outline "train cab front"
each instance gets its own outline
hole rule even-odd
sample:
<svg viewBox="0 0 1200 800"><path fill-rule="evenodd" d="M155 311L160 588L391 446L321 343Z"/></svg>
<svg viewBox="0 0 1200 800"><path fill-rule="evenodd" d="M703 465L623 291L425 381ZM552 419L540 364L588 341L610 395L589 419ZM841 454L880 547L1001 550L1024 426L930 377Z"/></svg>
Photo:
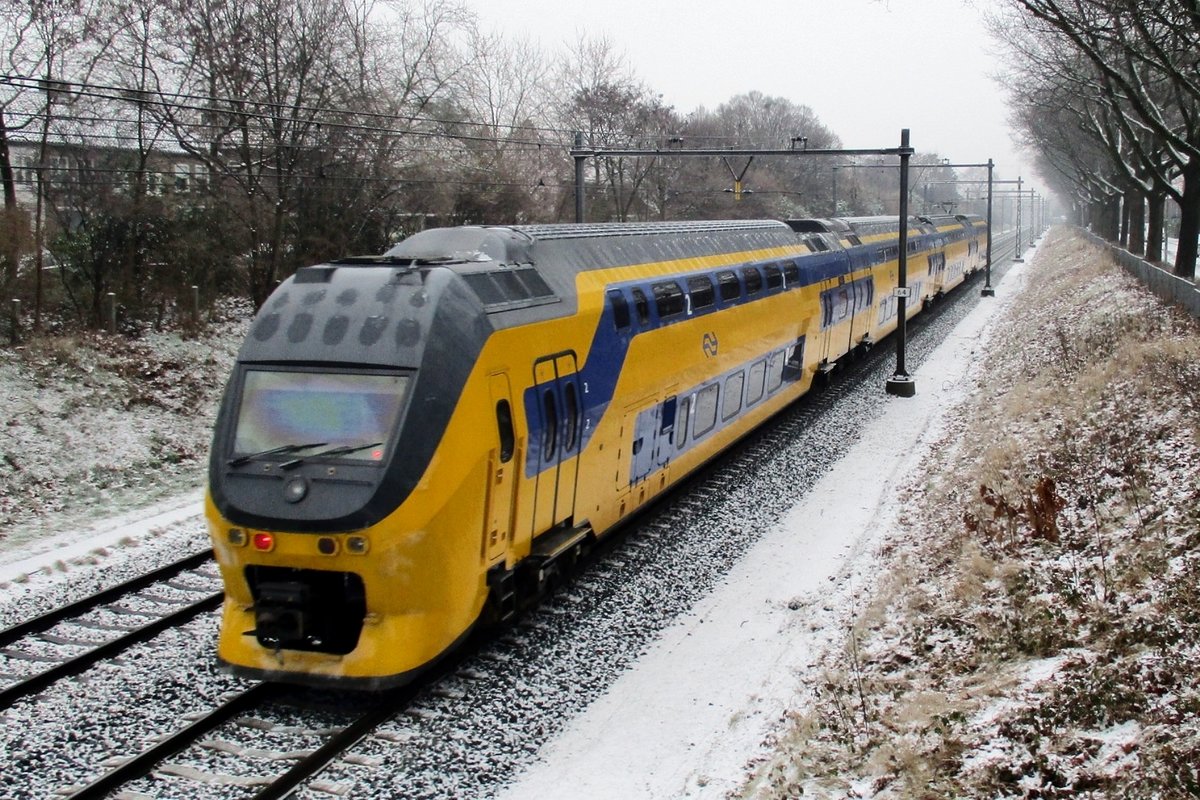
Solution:
<svg viewBox="0 0 1200 800"><path fill-rule="evenodd" d="M210 461L207 512L214 550L227 589L217 656L233 673L270 680L376 688L402 682L450 646L474 611L476 587L458 585L445 574L462 564L465 549L452 537L436 535L455 524L455 510L437 499L441 480L454 481L453 470L430 470L479 343L469 335L450 336L453 353L433 341L447 325L458 328L478 310L451 279L391 269L342 268L287 281L264 306L244 343L218 415Z"/></svg>

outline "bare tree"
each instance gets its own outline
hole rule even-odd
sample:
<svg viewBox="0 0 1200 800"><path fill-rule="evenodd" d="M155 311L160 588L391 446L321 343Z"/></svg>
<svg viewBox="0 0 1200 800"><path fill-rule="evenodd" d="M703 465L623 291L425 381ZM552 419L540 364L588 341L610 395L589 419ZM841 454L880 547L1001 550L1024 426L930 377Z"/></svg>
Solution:
<svg viewBox="0 0 1200 800"><path fill-rule="evenodd" d="M469 58L447 102L438 108L435 115L445 121L444 132L455 137L444 167L458 177L448 192L451 219L457 222L519 222L545 218L553 205L545 202L553 190L546 183L556 184L558 175L546 155L561 145L562 137L555 137L547 130L553 99L548 91L553 63L529 40L508 41L499 35L484 33L473 26L467 33L465 53Z"/></svg>
<svg viewBox="0 0 1200 800"><path fill-rule="evenodd" d="M1162 250L1162 213L1166 197L1180 198L1174 181L1178 173L1158 139L1149 132L1131 129L1127 123L1130 107L1120 94L1110 91L1104 75L1057 30L1032 17L1011 16L994 24L993 32L1016 56L1004 78L1014 109L1014 120L1027 145L1042 156L1047 177L1061 176L1066 182L1058 187L1064 196L1075 197L1096 210L1089 218L1097 230L1128 245L1131 250L1159 260ZM1147 201L1150 209L1150 242L1144 242Z"/></svg>
<svg viewBox="0 0 1200 800"><path fill-rule="evenodd" d="M74 85L86 83L111 43L112 27L107 24L105 0L37 0L31 4L4 0L1 6L4 21L16 23L12 44L7 53L9 65L17 79L11 83L19 97L10 98L31 107L38 124L38 160L36 166L36 197L34 217L34 268L35 274L34 329L41 328L45 234L44 216L47 181L47 163L57 106L71 101Z"/></svg>
<svg viewBox="0 0 1200 800"><path fill-rule="evenodd" d="M683 125L678 115L633 74L625 59L607 38L580 37L560 66L559 88L562 99L559 112L562 127L583 133L586 143L594 147L640 148L658 145L670 139ZM643 187L650 178L657 162L651 157L594 158L592 166L592 184L603 192L594 199L594 215L620 221L660 216Z"/></svg>
<svg viewBox="0 0 1200 800"><path fill-rule="evenodd" d="M347 0L254 0L250 2L205 1L179 4L176 37L188 43L160 68L160 92L176 101L155 106L183 149L207 162L218 185L236 192L238 231L250 298L259 304L278 280L314 254L296 250L297 241L306 241L321 252L347 240L340 236L303 236L293 227L301 217L312 223L347 199L344 182L373 183L385 193L396 191L385 179L395 174L403 155L396 143L424 131L415 116L426 110L462 66L453 61L449 33L464 17L458 6L432 2L414 9L399 5L376 6ZM350 214L333 222L345 228L361 222ZM381 195L364 190L357 198L369 205Z"/></svg>
<svg viewBox="0 0 1200 800"><path fill-rule="evenodd" d="M1183 179L1183 187L1175 193L1182 214L1175 273L1194 280L1200 222L1200 11L1192 0L1015 0L1014 5L1071 44L1088 62L1099 79L1098 86L1114 113L1111 118L1133 157L1148 171L1157 157L1162 157L1169 168Z"/></svg>
<svg viewBox="0 0 1200 800"><path fill-rule="evenodd" d="M689 120L686 138L693 146L763 149L795 149L799 155L792 157L775 157L748 162L746 158L707 159L691 166L688 181L706 192L697 202L707 207L707 215L718 216L784 218L814 216L827 212L832 199L831 163L825 158L806 157L800 154L807 149L832 149L840 146L840 139L822 123L809 106L755 91L732 97L713 111L700 109ZM743 192L740 200L734 190L735 179L743 174Z"/></svg>

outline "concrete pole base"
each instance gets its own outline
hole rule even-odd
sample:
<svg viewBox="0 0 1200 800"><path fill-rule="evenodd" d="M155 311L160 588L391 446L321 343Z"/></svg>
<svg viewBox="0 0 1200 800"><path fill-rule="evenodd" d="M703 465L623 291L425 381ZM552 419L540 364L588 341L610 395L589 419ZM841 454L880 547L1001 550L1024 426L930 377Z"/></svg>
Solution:
<svg viewBox="0 0 1200 800"><path fill-rule="evenodd" d="M885 387L887 393L895 396L908 398L915 396L916 390L915 381L911 376L905 375L895 375L887 381Z"/></svg>

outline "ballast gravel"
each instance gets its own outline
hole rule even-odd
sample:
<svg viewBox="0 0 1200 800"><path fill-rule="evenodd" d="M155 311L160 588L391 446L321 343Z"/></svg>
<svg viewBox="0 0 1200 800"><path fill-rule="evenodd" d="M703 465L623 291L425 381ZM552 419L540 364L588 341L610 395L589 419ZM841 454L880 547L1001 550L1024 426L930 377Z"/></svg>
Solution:
<svg viewBox="0 0 1200 800"><path fill-rule="evenodd" d="M863 421L877 415L887 399L881 388L895 367L891 355L870 362L861 380L843 381L822 395L806 400L740 445L697 480L625 531L569 583L502 633L471 652L460 655L450 676L424 688L414 703L298 790L300 797L488 798L504 787L571 718L599 696L676 619L709 593L768 528L779 520L856 439ZM45 798L95 779L113 759L134 755L250 683L219 673L214 659L217 615L207 615L75 677L0 712L0 750L4 756L0 798ZM328 696L307 710L273 706L215 732L201 745L184 752L157 776L128 787L149 797L231 798L252 796L262 776L284 771L295 753L315 747L321 732L346 724L347 717ZM30 590L0 609L0 623L10 624L116 581L118 576L99 570L45 591ZM911 326L907 362L914 369L979 299L979 283L966 286L936 317ZM112 570L132 574L204 546L204 525L197 520L165 533L160 543Z"/></svg>

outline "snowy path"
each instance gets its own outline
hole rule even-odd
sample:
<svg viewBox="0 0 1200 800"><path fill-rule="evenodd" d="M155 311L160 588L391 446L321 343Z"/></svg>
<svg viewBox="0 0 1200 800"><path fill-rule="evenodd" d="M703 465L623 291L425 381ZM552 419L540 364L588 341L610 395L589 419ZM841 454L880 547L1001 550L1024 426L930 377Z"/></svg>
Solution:
<svg viewBox="0 0 1200 800"><path fill-rule="evenodd" d="M0 552L0 584L8 583L30 573L51 568L55 562L66 562L84 557L96 550L107 550L132 541L141 541L151 537L156 531L184 522L199 522L203 513L203 489L193 491L120 516L107 519L73 533L61 534L34 542L23 542L21 548Z"/></svg>
<svg viewBox="0 0 1200 800"><path fill-rule="evenodd" d="M538 761L500 798L514 800L564 796L575 798L716 798L742 785L746 763L755 757L787 708L803 704L808 688L819 679L814 666L821 651L839 641L854 610L858 590L869 587L879 566L877 555L902 507L905 487L926 449L939 438L941 410L953 406L970 392L973 363L988 339L988 321L1020 292L1036 251L1029 252L1026 263L1010 269L998 287L995 302L980 303L916 372L917 396L910 399L889 399L883 414L864 427L861 439L777 526L766 534L716 591L679 622L668 629L647 654L541 752Z"/></svg>

